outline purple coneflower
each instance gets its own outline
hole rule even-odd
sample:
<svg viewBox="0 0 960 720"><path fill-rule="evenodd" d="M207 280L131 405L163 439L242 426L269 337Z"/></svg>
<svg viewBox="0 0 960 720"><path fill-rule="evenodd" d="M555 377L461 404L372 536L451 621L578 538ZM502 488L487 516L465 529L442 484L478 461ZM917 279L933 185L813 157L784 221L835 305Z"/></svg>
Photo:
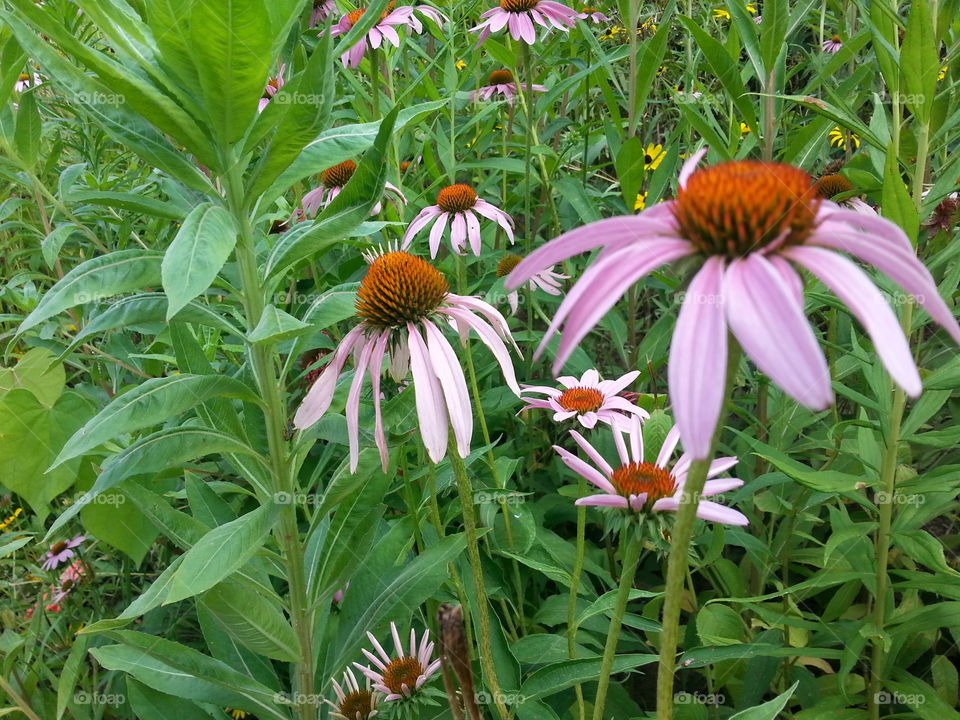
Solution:
<svg viewBox="0 0 960 720"><path fill-rule="evenodd" d="M364 37L340 57L344 67L357 68L362 60L368 46L377 50L385 41L399 48L400 38L396 28L406 26L418 34L423 32L423 25L414 13L418 12L440 25L446 18L434 8L425 5L396 7L396 2L391 1L377 23ZM331 35L335 37L349 32L367 10L362 8L343 15L331 29Z"/></svg>
<svg viewBox="0 0 960 720"><path fill-rule="evenodd" d="M581 12L576 16L580 19L590 19L593 23L597 24L610 22L611 19L594 7L587 6L582 8Z"/></svg>
<svg viewBox="0 0 960 720"><path fill-rule="evenodd" d="M21 73L14 85L14 90L17 92L22 92L31 87L35 87L42 84L42 79L39 74L35 73L30 74L26 73Z"/></svg>
<svg viewBox="0 0 960 720"><path fill-rule="evenodd" d="M77 535L69 541L60 541L51 545L45 556L45 560L41 569L50 570L55 568L61 563L75 556L75 554L72 549L80 545L86 538L81 535Z"/></svg>
<svg viewBox="0 0 960 720"><path fill-rule="evenodd" d="M605 219L564 234L527 256L507 279L507 288L518 286L540 270L584 251L605 248L567 295L549 327L539 352L562 323L566 325L553 368L560 368L577 345L629 287L659 267L684 257L697 256L701 265L688 287L671 343L668 378L671 400L686 450L697 460L707 457L724 398L729 330L756 365L797 401L818 411L830 407L833 397L828 366L803 310L803 281L791 263L804 267L833 291L865 327L891 377L912 397L921 392L920 378L896 316L866 274L838 251L846 252L879 269L910 294L960 343L960 328L901 228L887 220L858 213L817 197L810 175L793 166L744 160L723 163L694 172L706 149L687 160L680 173L678 197L633 216Z"/></svg>
<svg viewBox="0 0 960 720"><path fill-rule="evenodd" d="M829 174L821 177L814 183L818 197L828 200L832 200L839 195L845 195L846 197L834 201L840 204L862 214L877 216L877 210L856 195L850 195L855 189L851 181L842 175L838 174Z"/></svg>
<svg viewBox="0 0 960 720"><path fill-rule="evenodd" d="M320 176L321 184L316 188L306 193L302 199L301 203L304 214L309 217L315 216L320 209L328 206L352 177L357 167L356 163L350 159L323 170ZM399 208L397 204L406 205L407 201L401 190L389 182L385 182L385 191L389 199ZM382 208L382 203L378 202L371 211L371 216L379 214Z"/></svg>
<svg viewBox="0 0 960 720"><path fill-rule="evenodd" d="M488 10L481 15L482 21L470 31L479 32L478 47L491 35L507 27L514 41L524 40L529 46L536 43L536 34L534 23L541 25L549 31L552 27L565 32L575 25L579 14L570 8L553 0L500 0L499 7Z"/></svg>
<svg viewBox="0 0 960 720"><path fill-rule="evenodd" d="M470 99L474 101L481 100L488 101L496 94L501 95L508 100L512 100L520 91L526 92L528 88L537 92L546 92L546 87L538 84L528 85L516 83L510 70L503 69L491 72L488 78L488 85L470 92Z"/></svg>
<svg viewBox="0 0 960 720"><path fill-rule="evenodd" d="M450 293L445 277L433 265L404 251L393 250L369 258L370 267L358 290L356 308L359 324L347 333L296 413L294 424L299 430L312 426L328 409L346 360L353 353L356 368L347 398L346 413L352 472L356 470L358 459L360 393L365 373L370 375L375 413L375 439L385 471L388 463L386 442L381 415L380 376L385 355L389 352L391 377L398 383L412 370L419 429L428 454L436 464L445 456L448 442L448 428L452 427L460 457L469 455L473 426L472 410L464 375L454 350L439 327L450 323L464 342L472 328L498 361L508 385L518 396L520 392L505 341L514 342L504 317L493 307L477 298Z"/></svg>
<svg viewBox="0 0 960 720"><path fill-rule="evenodd" d="M527 286L533 291L539 289L548 294L556 296L561 296L561 281L569 279L569 276L554 271L555 266L551 266L531 276ZM507 277L522 260L520 256L513 254L507 254L499 261L496 272L498 278ZM519 306L519 291L514 290L507 293L507 300L511 309L511 314L515 314Z"/></svg>
<svg viewBox="0 0 960 720"><path fill-rule="evenodd" d="M639 513L676 511L679 507L692 457L685 452L670 469L669 462L679 440L680 434L675 427L668 433L655 463L645 462L640 419L633 417L627 432L628 447L623 436L623 428L618 424L611 424L620 462L616 468L610 465L591 444L576 431L571 430L569 434L595 465L592 466L560 446L553 446L567 466L600 489L602 493L577 499L576 505L620 508ZM696 515L702 519L732 525L744 526L748 524L747 517L738 511L715 502L701 499L739 488L744 481L734 478L712 479L737 463L737 457L724 457L712 461L703 490L698 497Z"/></svg>
<svg viewBox="0 0 960 720"><path fill-rule="evenodd" d="M403 647L395 623L391 622L391 632L397 657L391 658L373 634L368 631L367 635L377 652L376 654L366 649L361 651L376 666L377 670L354 662L354 666L373 682L374 689L384 694L387 702L407 699L424 685L440 668L441 659L431 660L435 643L429 641L429 630L425 630L418 645L415 630L411 629L409 653Z"/></svg>
<svg viewBox="0 0 960 720"><path fill-rule="evenodd" d="M322 23L337 10L335 0L314 0L309 25L312 28Z"/></svg>
<svg viewBox="0 0 960 720"><path fill-rule="evenodd" d="M324 700L332 709L330 716L339 720L368 720L378 715L377 707L383 696L379 693L371 690L369 677L362 688L351 668L347 668L343 675L343 686L332 677L331 680L337 701Z"/></svg>
<svg viewBox="0 0 960 720"><path fill-rule="evenodd" d="M276 76L269 79L265 86L264 93L259 101L258 112L262 112L276 94L285 84L284 72L286 67L285 64L281 64Z"/></svg>
<svg viewBox="0 0 960 720"><path fill-rule="evenodd" d="M835 34L832 37L824 41L822 45L823 51L828 53L835 54L844 46L839 35Z"/></svg>
<svg viewBox="0 0 960 720"><path fill-rule="evenodd" d="M478 197L473 188L465 184L457 184L441 189L437 196L436 204L425 208L411 222L404 235L401 245L403 249L408 248L416 234L433 221L429 237L431 258L436 257L442 236L449 220L450 225L451 245L455 253L463 254L465 242L469 242L474 255L479 256L481 252L481 238L478 214L494 221L504 229L511 243L514 242L512 217L490 203Z"/></svg>
<svg viewBox="0 0 960 720"><path fill-rule="evenodd" d="M523 393L534 393L547 395L545 399L522 397L528 404L522 409L540 408L554 411L553 420L559 422L575 418L584 428L591 429L599 422L610 424L626 424L630 418L647 419L650 414L618 394L625 390L639 375L640 371L632 371L615 380L600 380L597 369L589 369L578 379L572 376L563 376L556 379L563 389L545 386L524 386Z"/></svg>

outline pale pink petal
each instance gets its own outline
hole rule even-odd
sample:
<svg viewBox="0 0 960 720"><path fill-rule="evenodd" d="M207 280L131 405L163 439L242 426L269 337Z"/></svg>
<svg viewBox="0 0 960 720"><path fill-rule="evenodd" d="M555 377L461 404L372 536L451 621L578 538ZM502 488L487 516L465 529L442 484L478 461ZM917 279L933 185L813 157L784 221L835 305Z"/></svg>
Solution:
<svg viewBox="0 0 960 720"><path fill-rule="evenodd" d="M355 473L358 465L359 455L359 416L360 394L363 382L365 371L369 364L371 354L375 343L372 336L363 344L359 358L356 363L356 369L347 397L345 413L349 443L350 465L350 472Z"/></svg>
<svg viewBox="0 0 960 720"><path fill-rule="evenodd" d="M684 188L688 179L695 171L701 159L706 155L708 148L704 147L697 151L684 162L679 175L679 187Z"/></svg>
<svg viewBox="0 0 960 720"><path fill-rule="evenodd" d="M602 456L581 434L576 431L571 430L570 434L579 447L583 450L605 476L609 477L613 474L613 469Z"/></svg>
<svg viewBox="0 0 960 720"><path fill-rule="evenodd" d="M481 253L481 234L479 222L476 216L470 209L462 213L466 221L468 239L474 255L479 257Z"/></svg>
<svg viewBox="0 0 960 720"><path fill-rule="evenodd" d="M484 321L472 315L469 311L452 307L440 308L440 312L454 318L465 326L475 330L483 343L489 348L500 365L505 381L512 391L519 396L521 391L517 382L508 350L498 334Z"/></svg>
<svg viewBox="0 0 960 720"><path fill-rule="evenodd" d="M426 332L429 354L434 371L443 390L443 394L460 456L465 458L469 455L473 426L473 419L466 381L458 359L449 343L435 325L426 319L423 323Z"/></svg>
<svg viewBox="0 0 960 720"><path fill-rule="evenodd" d="M562 461L572 470L602 490L608 493L615 493L616 491L613 485L597 470L586 463L575 455L564 449L558 446L554 446L554 448L560 456Z"/></svg>
<svg viewBox="0 0 960 720"><path fill-rule="evenodd" d="M357 343L363 342L363 335L365 328L361 325L356 325L342 340L331 359L309 390L294 417L294 426L298 429L305 429L313 425L327 411L333 398L340 373L347 358Z"/></svg>
<svg viewBox="0 0 960 720"><path fill-rule="evenodd" d="M438 215L429 235L429 243L431 258L436 257L448 219L449 213L444 212Z"/></svg>
<svg viewBox="0 0 960 720"><path fill-rule="evenodd" d="M466 224L463 212L458 212L453 214L451 225L451 243L454 250L459 254L463 254L463 247L466 236Z"/></svg>
<svg viewBox="0 0 960 720"><path fill-rule="evenodd" d="M604 494L602 495L593 495L584 497L576 500L574 505L581 506L594 506L605 507L628 508L628 501L625 497L617 495Z"/></svg>
<svg viewBox="0 0 960 720"><path fill-rule="evenodd" d="M724 524L738 526L746 526L749 522L747 517L738 511L715 502L703 500L699 502L695 516L708 521L719 522Z"/></svg>
<svg viewBox="0 0 960 720"><path fill-rule="evenodd" d="M443 401L442 389L432 369L427 348L416 327L408 323L410 359L415 391L415 398L420 431L425 446L432 461L437 464L445 455L448 439L448 419Z"/></svg>
<svg viewBox="0 0 960 720"><path fill-rule="evenodd" d="M711 497L726 492L740 488L744 484L742 480L734 478L724 478L722 479L708 480L705 484L700 496L705 497Z"/></svg>
<svg viewBox="0 0 960 720"><path fill-rule="evenodd" d="M379 452L383 472L387 471L389 462L387 444L383 426L380 393L380 383L383 361L390 332L385 329L378 339L373 349L368 367L372 385L372 394L375 412L375 442Z"/></svg>
<svg viewBox="0 0 960 720"><path fill-rule="evenodd" d="M435 217L442 212L437 206L430 206L423 209L411 222L406 231L401 242L401 249L407 249L410 245L414 236L422 229Z"/></svg>

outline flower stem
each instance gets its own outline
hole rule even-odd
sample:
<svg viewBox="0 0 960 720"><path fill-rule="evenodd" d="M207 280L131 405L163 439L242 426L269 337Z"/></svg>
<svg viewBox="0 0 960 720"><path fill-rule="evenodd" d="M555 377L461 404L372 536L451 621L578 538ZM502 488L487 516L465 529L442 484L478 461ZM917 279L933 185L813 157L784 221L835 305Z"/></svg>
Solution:
<svg viewBox="0 0 960 720"><path fill-rule="evenodd" d="M493 656L490 627L489 602L485 587L479 549L472 487L466 467L456 450L456 444L451 432L449 457L457 485L463 518L469 563L473 574L479 636L479 658L486 686L493 698L499 715L504 720L508 718L509 714L505 705L493 662Z"/></svg>
<svg viewBox="0 0 960 720"><path fill-rule="evenodd" d="M593 720L603 720L603 712L613 664L622 623L639 560L642 544L637 527L628 526L621 534L620 541L622 556L622 568L619 586L613 609L600 670L597 693L594 705Z"/></svg>
<svg viewBox="0 0 960 720"><path fill-rule="evenodd" d="M679 637L679 620L685 580L688 570L689 548L701 492L705 484L714 451L724 420L722 411L714 431L710 451L704 459L692 461L674 522L667 571L660 643L660 657L657 682L657 720L673 720L674 678L676 666L676 653ZM729 343L726 388L724 395L724 403L730 397L739 362L740 348L731 336Z"/></svg>
<svg viewBox="0 0 960 720"><path fill-rule="evenodd" d="M575 560L571 578L567 625L568 655L571 660L576 659L576 636L578 628L577 619L577 600L585 553L586 506L577 506L577 528ZM583 691L579 682L575 687L578 708L577 717L581 720L585 720L585 709ZM578 497L584 497L587 491L586 480L578 474Z"/></svg>

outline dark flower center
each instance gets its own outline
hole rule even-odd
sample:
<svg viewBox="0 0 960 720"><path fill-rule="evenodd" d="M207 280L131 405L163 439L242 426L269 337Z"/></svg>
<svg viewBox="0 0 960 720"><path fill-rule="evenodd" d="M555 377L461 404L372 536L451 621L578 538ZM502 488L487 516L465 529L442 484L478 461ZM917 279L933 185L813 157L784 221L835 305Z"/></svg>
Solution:
<svg viewBox="0 0 960 720"><path fill-rule="evenodd" d="M835 34L832 37L832 42L835 43L840 43L841 39L839 35Z"/></svg>
<svg viewBox="0 0 960 720"><path fill-rule="evenodd" d="M347 693L339 704L338 710L341 715L352 720L366 720L370 717L374 710L373 705L373 696L371 691L364 689Z"/></svg>
<svg viewBox="0 0 960 720"><path fill-rule="evenodd" d="M510 70L502 69L491 72L488 78L488 85L512 84L514 81L512 72Z"/></svg>
<svg viewBox="0 0 960 720"><path fill-rule="evenodd" d="M351 160L347 160L328 168L321 173L321 183L328 188L335 188L344 186L351 178L357 167L356 163Z"/></svg>
<svg viewBox="0 0 960 720"><path fill-rule="evenodd" d="M366 8L362 8L351 11L347 16L348 22L351 27L357 23L362 18L366 11ZM396 6L396 0L392 0L388 4L385 10L381 13L380 20L384 19L391 13L392 13Z"/></svg>
<svg viewBox="0 0 960 720"><path fill-rule="evenodd" d="M442 189L438 194L437 199L437 204L443 211L452 213L461 212L471 208L476 204L477 198L477 194L469 185L463 184L456 184Z"/></svg>
<svg viewBox="0 0 960 720"><path fill-rule="evenodd" d="M394 693L403 695L403 685L410 690L414 690L418 679L423 673L424 669L417 658L409 656L392 660L387 666L383 673L383 684Z"/></svg>
<svg viewBox="0 0 960 720"><path fill-rule="evenodd" d="M428 262L402 251L393 251L376 258L371 265L358 290L356 306L356 313L366 324L378 328L389 328L402 326L409 322L415 322L432 314L443 302L450 288L443 274Z"/></svg>
<svg viewBox="0 0 960 720"><path fill-rule="evenodd" d="M513 270L521 261L521 257L514 254L507 254L498 263L496 271L496 275L498 278L505 277L510 274Z"/></svg>
<svg viewBox="0 0 960 720"><path fill-rule="evenodd" d="M800 169L784 164L742 160L721 163L695 172L679 192L673 207L673 212L683 235L701 252L708 255L722 255L733 258L761 249L776 241L786 244L801 244L814 229L820 202L810 176Z"/></svg>
<svg viewBox="0 0 960 720"><path fill-rule="evenodd" d="M540 0L500 0L500 7L505 11L515 13L522 13L531 10L537 6Z"/></svg>
<svg viewBox="0 0 960 720"><path fill-rule="evenodd" d="M614 470L610 479L619 494L625 497L646 493L648 506L657 500L672 496L676 492L677 484L675 479L668 470L650 463L643 462L624 465Z"/></svg>
<svg viewBox="0 0 960 720"><path fill-rule="evenodd" d="M60 553L68 547L68 543L65 541L62 541L55 543L51 546L50 551L52 553L55 555Z"/></svg>
<svg viewBox="0 0 960 720"><path fill-rule="evenodd" d="M830 199L840 194L848 193L854 190L854 187L850 180L839 174L824 175L816 181L815 186L817 196L824 199Z"/></svg>
<svg viewBox="0 0 960 720"><path fill-rule="evenodd" d="M594 412L600 409L604 401L604 395L598 390L594 388L589 388L578 387L567 389L557 400L558 404L566 410L579 413Z"/></svg>

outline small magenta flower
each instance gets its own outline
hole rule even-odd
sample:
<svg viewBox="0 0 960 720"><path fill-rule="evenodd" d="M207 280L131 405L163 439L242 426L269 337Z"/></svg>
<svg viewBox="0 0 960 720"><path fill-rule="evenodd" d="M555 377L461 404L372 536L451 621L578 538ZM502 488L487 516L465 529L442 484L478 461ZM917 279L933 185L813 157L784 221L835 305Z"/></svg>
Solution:
<svg viewBox="0 0 960 720"><path fill-rule="evenodd" d="M562 295L561 282L570 278L569 276L553 271L555 266L550 267L537 273L531 277L528 286L532 291L540 290L551 295L558 296ZM507 277L523 258L514 254L507 254L499 261L496 272L498 278ZM519 291L513 290L507 294L507 300L511 309L511 314L515 314L519 306Z"/></svg>
<svg viewBox="0 0 960 720"><path fill-rule="evenodd" d="M381 413L380 379L385 357L389 352L391 377L399 383L412 371L420 435L432 461L437 463L445 456L451 426L460 457L469 455L473 428L473 415L465 377L455 352L441 329L451 324L464 342L472 329L497 359L509 388L519 396L520 390L505 341L514 343L506 322L496 309L477 298L450 293L445 276L430 263L400 250L391 250L377 256L368 256L370 267L357 292L356 313L360 322L344 337L298 409L293 422L297 429L309 428L325 414L331 403L347 358L353 355L356 367L345 404L352 473L356 471L359 455L359 416L360 394L366 373L370 376L375 415L375 441L385 471L389 462Z"/></svg>
<svg viewBox="0 0 960 720"><path fill-rule="evenodd" d="M554 446L565 465L600 489L602 493L577 499L575 505L619 508L642 514L678 510L692 457L684 453L671 468L668 463L679 441L680 434L675 427L668 433L655 463L645 462L640 420L635 416L630 422L625 443L621 424L611 424L620 463L618 467L611 466L590 443L576 431L571 430L569 434L595 465L588 463L561 447ZM699 499L716 495L741 487L744 481L734 478L712 479L737 463L737 457L723 457L711 462L705 485L697 500L696 517L729 525L744 526L748 524L748 518L738 511L716 502Z"/></svg>
<svg viewBox="0 0 960 720"><path fill-rule="evenodd" d="M536 41L535 23L540 25L549 32L553 28L566 32L577 23L578 13L570 8L553 0L500 0L499 7L488 10L481 15L482 21L469 31L479 33L478 46L484 42L491 34L496 33L506 27L515 41L523 41L530 45L534 45Z"/></svg>
<svg viewBox="0 0 960 720"><path fill-rule="evenodd" d="M46 554L42 569L49 570L56 568L58 565L75 556L72 548L78 547L86 538L81 535L77 535L69 541L60 541L51 545Z"/></svg>
<svg viewBox="0 0 960 720"><path fill-rule="evenodd" d="M302 199L301 204L303 212L307 217L313 217L323 208L328 206L352 177L357 167L356 163L350 159L323 170L320 177L321 181L320 186L306 193ZM385 192L389 200L399 209L399 205L406 205L407 201L401 190L389 182L385 182ZM379 214L382 208L382 203L378 202L371 211L371 216Z"/></svg>
<svg viewBox="0 0 960 720"><path fill-rule="evenodd" d="M823 51L832 54L836 54L843 46L840 36L835 34L823 42L822 47Z"/></svg>
<svg viewBox="0 0 960 720"><path fill-rule="evenodd" d="M313 28L322 23L337 10L335 0L313 0L313 7L309 23L309 27Z"/></svg>
<svg viewBox="0 0 960 720"><path fill-rule="evenodd" d="M385 702L407 699L420 689L439 670L441 663L441 659L432 660L434 643L429 641L429 630L425 630L418 645L415 630L411 629L410 636L409 653L402 645L396 625L391 621L391 632L397 657L391 658L372 633L367 632L367 636L376 650L376 654L366 649L362 649L363 654L376 666L377 670L354 662L354 666L373 682L374 690L385 694Z"/></svg>
<svg viewBox="0 0 960 720"><path fill-rule="evenodd" d="M369 677L361 687L352 669L347 668L343 675L343 684L338 683L335 678L330 678L334 688L336 700L332 701L325 699L324 702L332 708L330 715L338 720L368 720L377 716L378 712L377 708L383 696L379 693L371 690Z"/></svg>
<svg viewBox="0 0 960 720"><path fill-rule="evenodd" d="M286 67L285 64L281 64L279 68L277 76L270 78L265 86L264 93L259 101L258 112L263 112L263 111L277 92L285 86L285 80L284 76Z"/></svg>
<svg viewBox="0 0 960 720"><path fill-rule="evenodd" d="M627 425L631 416L644 420L650 417L647 412L620 395L639 375L640 371L632 371L615 380L600 380L597 369L589 369L578 379L572 376L563 376L556 379L563 389L544 386L525 386L522 394L533 393L547 395L544 399L523 397L527 404L523 409L540 408L554 411L553 421L561 422L574 418L585 428L592 429L598 423Z"/></svg>
<svg viewBox="0 0 960 720"><path fill-rule="evenodd" d="M447 19L434 8L425 5L396 7L396 2L391 1L375 26L368 32L366 36L341 55L341 61L345 67L355 68L359 66L368 47L378 49L385 41L398 48L401 40L396 28L405 26L418 35L423 32L423 25L414 13L418 12L440 25ZM361 8L344 15L340 19L331 29L331 36L335 37L347 33L363 16L367 9Z"/></svg>
<svg viewBox="0 0 960 720"><path fill-rule="evenodd" d="M465 242L469 240L471 251L478 257L481 253L481 242L480 225L477 214L494 221L504 229L511 243L514 243L513 226L514 222L509 215L490 203L480 198L470 185L456 184L444 188L439 191L435 205L424 208L409 225L402 240L401 247L407 249L416 235L429 224L433 222L429 237L431 259L436 257L445 228L449 222L452 249L458 254L463 254Z"/></svg>
<svg viewBox="0 0 960 720"><path fill-rule="evenodd" d="M512 100L521 91L526 92L528 88L537 92L546 92L546 87L542 85L533 85L517 84L510 70L503 69L491 72L488 78L488 85L470 92L470 97L472 101L482 100L487 101L497 94L501 95L508 100Z"/></svg>
<svg viewBox="0 0 960 720"><path fill-rule="evenodd" d="M855 212L818 197L810 175L793 166L745 160L726 162L696 171L703 149L685 162L680 174L677 199L656 205L638 215L605 219L564 234L527 256L506 280L507 290L526 282L534 273L579 253L604 248L565 297L547 331L539 353L562 323L565 327L553 369L560 369L581 340L632 285L663 265L688 257L700 263L685 293L671 342L668 369L670 398L686 451L695 459L707 458L724 399L729 332L755 364L797 402L820 411L833 402L830 371L803 308L803 281L795 266L806 270L826 285L864 326L880 358L895 382L914 398L921 392L921 380L899 322L884 298L866 274L842 253L847 253L880 270L911 295L960 344L960 327L902 229L888 220Z"/></svg>
<svg viewBox="0 0 960 720"><path fill-rule="evenodd" d="M596 24L611 22L611 19L594 7L587 6L582 8L581 12L576 16L580 19L589 19Z"/></svg>

